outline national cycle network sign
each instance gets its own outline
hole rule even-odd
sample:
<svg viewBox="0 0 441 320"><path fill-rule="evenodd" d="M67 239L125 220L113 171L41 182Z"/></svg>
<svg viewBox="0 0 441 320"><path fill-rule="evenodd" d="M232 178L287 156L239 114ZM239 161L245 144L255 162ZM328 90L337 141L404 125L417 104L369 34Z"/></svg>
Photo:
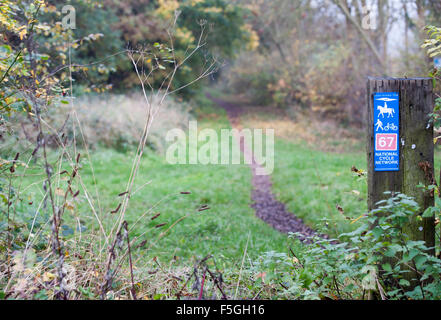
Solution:
<svg viewBox="0 0 441 320"><path fill-rule="evenodd" d="M374 166L375 171L399 171L399 98L399 94L395 92L386 92L384 93L376 93L374 96Z"/></svg>

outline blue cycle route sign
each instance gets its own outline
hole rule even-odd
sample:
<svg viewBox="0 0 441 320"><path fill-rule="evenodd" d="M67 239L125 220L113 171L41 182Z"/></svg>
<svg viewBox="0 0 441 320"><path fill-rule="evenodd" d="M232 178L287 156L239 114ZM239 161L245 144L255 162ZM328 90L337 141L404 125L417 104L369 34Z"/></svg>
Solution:
<svg viewBox="0 0 441 320"><path fill-rule="evenodd" d="M374 98L374 171L399 171L399 94L395 92L387 92L383 93L375 93Z"/></svg>

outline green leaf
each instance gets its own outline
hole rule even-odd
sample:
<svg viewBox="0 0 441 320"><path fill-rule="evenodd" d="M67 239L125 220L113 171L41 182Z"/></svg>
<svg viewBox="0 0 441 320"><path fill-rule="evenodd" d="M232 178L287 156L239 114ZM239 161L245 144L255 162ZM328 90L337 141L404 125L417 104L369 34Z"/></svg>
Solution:
<svg viewBox="0 0 441 320"><path fill-rule="evenodd" d="M437 208L431 207L430 207L426 209L423 214L422 217L427 218L432 217L434 215L434 211L437 212L435 211L439 211L435 209Z"/></svg>
<svg viewBox="0 0 441 320"><path fill-rule="evenodd" d="M392 272L392 268L390 264L388 263L382 265L383 270L385 270L387 272Z"/></svg>
<svg viewBox="0 0 441 320"><path fill-rule="evenodd" d="M418 255L418 256L414 258L414 259L416 266L417 269L421 269L423 266L427 261L427 257L423 255Z"/></svg>
<svg viewBox="0 0 441 320"><path fill-rule="evenodd" d="M403 279L402 278L399 282L400 285L406 287L410 286L410 282L407 280Z"/></svg>
<svg viewBox="0 0 441 320"><path fill-rule="evenodd" d="M372 230L372 235L373 233L374 237L378 239L379 238L380 238L383 233L383 230L379 227L378 226L376 227Z"/></svg>

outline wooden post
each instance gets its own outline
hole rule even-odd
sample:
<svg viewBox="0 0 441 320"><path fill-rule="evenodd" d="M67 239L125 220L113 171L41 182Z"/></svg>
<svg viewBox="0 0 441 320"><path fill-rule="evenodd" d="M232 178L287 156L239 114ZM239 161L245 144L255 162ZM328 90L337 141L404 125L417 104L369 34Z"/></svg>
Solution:
<svg viewBox="0 0 441 320"><path fill-rule="evenodd" d="M420 207L422 214L426 208L433 205L434 199L432 194L416 186L421 183L427 186L433 184L434 153L433 130L433 125L429 123L430 115L433 111L434 98L432 79L428 78L399 79L393 78L368 78L367 85L367 122L368 134L367 149L368 171L368 210L375 209L377 202L386 198L385 191L399 192L413 197ZM375 144L374 137L376 132L374 114L374 94L394 91L399 94L399 171L375 171ZM423 218L423 221L415 219L407 227L405 231L413 240L424 240L429 248L435 246L435 227L433 218Z"/></svg>

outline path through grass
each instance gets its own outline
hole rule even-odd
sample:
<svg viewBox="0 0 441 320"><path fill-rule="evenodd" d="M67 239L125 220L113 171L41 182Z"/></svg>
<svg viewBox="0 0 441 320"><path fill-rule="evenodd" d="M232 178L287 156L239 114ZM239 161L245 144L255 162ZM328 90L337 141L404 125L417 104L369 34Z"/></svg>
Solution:
<svg viewBox="0 0 441 320"><path fill-rule="evenodd" d="M294 213L312 227L316 227L333 236L353 229L357 224L351 224L341 213L337 208L337 204L343 209L346 217L356 218L365 213L367 209L366 201L367 193L367 184L365 178L358 178L351 170L352 166L365 170L366 166L365 154L361 152L347 153L324 152L284 140L278 139L275 144L275 168L273 176L273 189L279 200L287 204L290 211Z"/></svg>

